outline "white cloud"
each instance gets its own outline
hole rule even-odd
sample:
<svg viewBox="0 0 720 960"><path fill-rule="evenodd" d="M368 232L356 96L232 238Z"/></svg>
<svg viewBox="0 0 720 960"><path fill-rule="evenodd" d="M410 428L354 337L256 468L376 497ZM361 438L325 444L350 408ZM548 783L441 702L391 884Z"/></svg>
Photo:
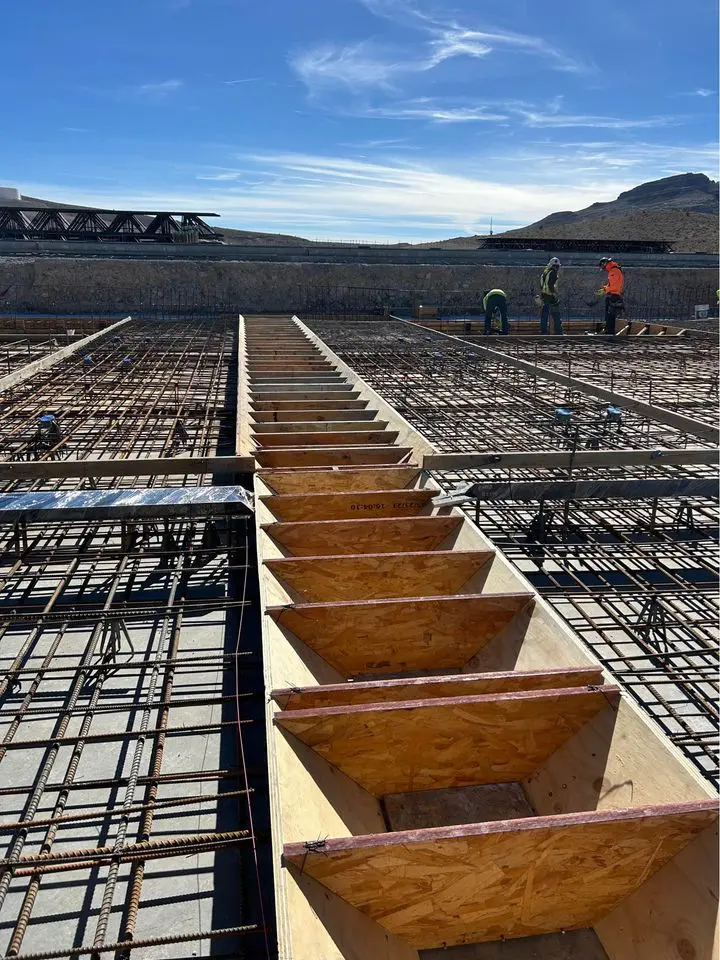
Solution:
<svg viewBox="0 0 720 960"><path fill-rule="evenodd" d="M699 88L694 91L691 95L697 96L702 98L706 98L714 95L715 91L705 88Z"/></svg>
<svg viewBox="0 0 720 960"><path fill-rule="evenodd" d="M113 187L78 190L69 177L63 185L22 184L23 194L58 198L66 202L120 208L217 210L227 226L271 232L292 233L311 238L382 240L427 240L486 231L491 215L498 230L529 223L558 210L579 209L598 201L607 201L640 182L689 170L714 172L716 153L714 144L682 145L636 143L621 145L603 140L563 144L541 140L514 150L504 148L494 153L491 142L482 154L415 162L295 153L239 155L236 166L212 166L190 171L173 171L179 182L173 187L157 178L157 189L120 189L127 172L116 172ZM18 182L12 171L5 171L6 182Z"/></svg>
<svg viewBox="0 0 720 960"><path fill-rule="evenodd" d="M128 89L129 93L143 99L156 102L162 101L176 93L184 86L183 81L178 79L170 79L160 82L142 84Z"/></svg>
<svg viewBox="0 0 720 960"><path fill-rule="evenodd" d="M392 90L391 80L400 74L413 69L411 64L400 61L395 61L385 56L371 42L363 42L349 46L338 46L326 44L295 56L291 60L292 66L312 93L328 87L332 88L343 85L354 91L375 87Z"/></svg>
<svg viewBox="0 0 720 960"><path fill-rule="evenodd" d="M365 88L391 89L395 80L430 71L455 57L485 58L498 51L536 56L545 60L551 68L566 71L577 71L584 69L578 62L539 37L500 30L476 30L453 20L442 20L426 14L401 0L360 0L374 15L401 23L423 33L426 39L419 46L417 42L405 49L392 49L368 40L349 45L323 44L292 56L289 62L312 93L335 87L347 87L356 92Z"/></svg>

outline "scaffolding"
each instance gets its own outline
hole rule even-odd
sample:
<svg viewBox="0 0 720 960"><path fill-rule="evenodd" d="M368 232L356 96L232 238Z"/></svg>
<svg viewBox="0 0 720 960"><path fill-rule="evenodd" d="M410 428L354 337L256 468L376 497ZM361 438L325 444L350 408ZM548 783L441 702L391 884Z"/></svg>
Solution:
<svg viewBox="0 0 720 960"><path fill-rule="evenodd" d="M640 466L611 465L564 468L518 467L498 473L496 467L434 470L434 477L449 494L483 482L505 480L511 492L506 500L484 501L469 494L463 501L465 511L562 615L615 676L707 778L717 782L718 505L716 496L658 497L643 493L642 483L611 499L519 500L511 491L523 480L548 487L559 480L717 480L717 468L711 464L662 465L660 460ZM702 428L718 410L712 372L718 358L713 344L703 341L568 344L554 339L542 343L493 337L492 351L400 321L344 322L319 320L308 324L334 351L442 452L452 453L482 451L566 451L570 458L581 451L645 451L713 447ZM614 406L585 390L583 383L608 387L610 379L614 389L694 417L699 425L696 435L670 424L661 409L656 416ZM564 373L571 382L556 382L543 376L543 369ZM537 369L518 368L509 361L527 359Z"/></svg>

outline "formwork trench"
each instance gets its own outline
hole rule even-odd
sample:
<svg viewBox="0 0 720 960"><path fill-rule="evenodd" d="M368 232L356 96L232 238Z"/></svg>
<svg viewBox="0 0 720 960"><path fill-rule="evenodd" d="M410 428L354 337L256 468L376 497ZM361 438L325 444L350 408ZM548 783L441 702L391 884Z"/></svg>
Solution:
<svg viewBox="0 0 720 960"><path fill-rule="evenodd" d="M280 958L288 960L643 960L711 959L716 916L717 528L714 348L700 340L638 337L619 343L515 337L466 341L399 320L308 319L227 314L99 321L81 337L3 372L0 350L0 946L6 957Z"/></svg>

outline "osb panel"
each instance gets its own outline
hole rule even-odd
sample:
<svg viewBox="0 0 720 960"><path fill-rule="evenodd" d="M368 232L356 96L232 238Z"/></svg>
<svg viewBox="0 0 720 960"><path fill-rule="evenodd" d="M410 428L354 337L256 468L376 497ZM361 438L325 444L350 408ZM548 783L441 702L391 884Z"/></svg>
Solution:
<svg viewBox="0 0 720 960"><path fill-rule="evenodd" d="M589 719L618 699L618 687L527 692L318 709L286 711L275 716L275 723L292 734L372 794L379 797L392 793L518 781L530 775L536 768Z"/></svg>
<svg viewBox="0 0 720 960"><path fill-rule="evenodd" d="M411 452L410 448L387 446L382 447L302 448L288 448L259 451L256 456L257 462L264 467L297 467L372 464L396 464L408 458Z"/></svg>
<svg viewBox="0 0 720 960"><path fill-rule="evenodd" d="M320 850L308 849L302 844L285 845L284 861L302 870L417 949L522 937L591 926L630 895L718 817L714 800L681 805L499 822L326 841Z"/></svg>
<svg viewBox="0 0 720 960"><path fill-rule="evenodd" d="M427 506L437 493L431 489L401 490L311 494L307 496L293 495L264 496L260 498L278 520L290 521L329 520L350 519L366 516L385 516L389 517L412 516Z"/></svg>
<svg viewBox="0 0 720 960"><path fill-rule="evenodd" d="M275 447L298 447L326 445L331 446L345 446L356 445L360 446L393 444L397 439L398 435L397 431L377 430L358 430L352 429L348 431L319 431L308 433L302 432L273 434L264 433L256 435L256 442L264 448Z"/></svg>
<svg viewBox="0 0 720 960"><path fill-rule="evenodd" d="M341 468L337 469L297 471L265 470L258 471L259 477L275 494L310 494L382 490L401 490L411 486L420 477L420 469L410 467L398 467L380 468L367 467L359 469Z"/></svg>
<svg viewBox="0 0 720 960"><path fill-rule="evenodd" d="M290 558L265 561L266 567L301 599L315 601L339 601L452 594L460 591L474 575L486 565L493 555L492 551L476 551L454 552L437 552L388 554L304 558Z"/></svg>
<svg viewBox="0 0 720 960"><path fill-rule="evenodd" d="M365 673L391 673L422 670L459 668L511 621L517 613L534 600L531 593L517 593L352 602L339 604L298 604L272 608L267 611L276 621L306 643L346 677Z"/></svg>
<svg viewBox="0 0 720 960"><path fill-rule="evenodd" d="M344 555L370 552L374 553L430 550L436 548L462 525L464 518L455 516L421 516L413 518L396 518L341 521L289 522L263 525L263 530L276 541L296 556Z"/></svg>

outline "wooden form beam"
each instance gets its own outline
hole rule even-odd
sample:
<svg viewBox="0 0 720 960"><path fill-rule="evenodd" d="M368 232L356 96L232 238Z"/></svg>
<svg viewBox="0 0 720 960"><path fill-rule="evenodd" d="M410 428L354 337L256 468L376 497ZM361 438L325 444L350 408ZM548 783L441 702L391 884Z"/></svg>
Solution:
<svg viewBox="0 0 720 960"><path fill-rule="evenodd" d="M436 491L427 489L368 491L311 494L305 495L283 495L261 496L260 500L278 520L289 521L330 520L352 519L372 516L393 517L413 516L429 506Z"/></svg>
<svg viewBox="0 0 720 960"><path fill-rule="evenodd" d="M591 685L601 686L603 682L602 669L598 667L586 668L562 669L527 672L516 671L488 673L466 673L404 679L380 680L361 682L356 681L307 687L278 689L271 692L271 696L281 709L304 710L330 707L410 701L516 692L526 690L553 690Z"/></svg>
<svg viewBox="0 0 720 960"><path fill-rule="evenodd" d="M521 781L531 776L543 762L595 715L617 702L620 690L610 686L602 688L580 687L557 690L544 690L320 708L287 710L276 715L274 721L376 797L399 793Z"/></svg>
<svg viewBox="0 0 720 960"><path fill-rule="evenodd" d="M450 470L471 468L504 469L539 467L568 470L578 467L629 466L715 465L719 463L720 453L717 448L693 447L675 450L667 449L641 450L605 450L547 451L543 450L502 452L498 451L482 451L466 453L449 453L427 455L423 457L423 468L427 470Z"/></svg>
<svg viewBox="0 0 720 960"><path fill-rule="evenodd" d="M698 477L680 477L675 480L553 480L524 483L475 483L468 492L474 499L483 500L609 500L615 499L638 500L684 497L705 497L712 498L718 496L718 478L703 479Z"/></svg>
<svg viewBox="0 0 720 960"><path fill-rule="evenodd" d="M325 602L456 594L487 565L494 555L492 551L434 551L419 553L392 553L296 558L269 559L265 561L267 568L300 600Z"/></svg>
<svg viewBox="0 0 720 960"><path fill-rule="evenodd" d="M718 818L715 799L672 805L570 814L321 841L285 845L283 861L304 872L413 947L423 949L522 937L592 926L617 907Z"/></svg>
<svg viewBox="0 0 720 960"><path fill-rule="evenodd" d="M61 461L47 460L23 462L19 461L0 462L0 480L48 480L70 478L94 478L128 476L167 476L208 474L223 475L237 473L252 473L255 465L253 457L233 456L214 457L187 457L135 459L90 460L65 460Z"/></svg>
<svg viewBox="0 0 720 960"><path fill-rule="evenodd" d="M580 393L592 396L647 418L670 426L688 435L710 441L717 446L720 442L720 431L717 427L675 412L596 385L580 378L568 376L553 370L483 346L438 332L437 336L448 337L456 343L465 343L475 351L481 351L486 355L537 378L564 385ZM421 324L417 324L410 321L400 321L415 327L423 328Z"/></svg>
<svg viewBox="0 0 720 960"><path fill-rule="evenodd" d="M12 389L27 381L39 373L49 369L66 359L91 347L98 339L117 332L130 322L132 318L128 316L121 320L55 351L48 355L40 358L0 378L0 392Z"/></svg>
<svg viewBox="0 0 720 960"><path fill-rule="evenodd" d="M480 650L510 624L514 617L533 603L534 597L529 593L485 594L328 603L297 604L267 607L266 611L279 625L304 642L345 677L374 673L416 672L422 670L460 669Z"/></svg>
<svg viewBox="0 0 720 960"><path fill-rule="evenodd" d="M366 519L342 521L290 522L263 524L260 529L295 556L311 556L328 555L431 550L435 549L463 525L463 517L451 516L418 516L410 518Z"/></svg>

